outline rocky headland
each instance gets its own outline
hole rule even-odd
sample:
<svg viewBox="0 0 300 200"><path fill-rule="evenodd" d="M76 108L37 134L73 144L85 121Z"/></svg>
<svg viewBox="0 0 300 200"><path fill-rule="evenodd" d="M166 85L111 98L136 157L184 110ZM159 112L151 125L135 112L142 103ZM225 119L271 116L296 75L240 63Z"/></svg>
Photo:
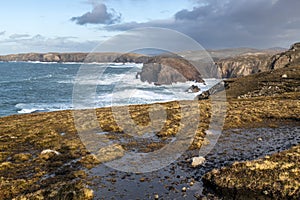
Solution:
<svg viewBox="0 0 300 200"><path fill-rule="evenodd" d="M148 60L144 65L141 72L139 73L140 79L144 82L154 83L158 85L169 85L173 83L180 82L193 81L202 83L205 81L201 77L200 72L190 63L186 60L181 58L175 57L167 57L157 56Z"/></svg>

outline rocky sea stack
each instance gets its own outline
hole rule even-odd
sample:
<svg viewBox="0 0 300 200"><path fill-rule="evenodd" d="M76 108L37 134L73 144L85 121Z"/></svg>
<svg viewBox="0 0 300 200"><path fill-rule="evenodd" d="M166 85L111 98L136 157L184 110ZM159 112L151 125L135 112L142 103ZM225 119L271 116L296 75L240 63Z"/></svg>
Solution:
<svg viewBox="0 0 300 200"><path fill-rule="evenodd" d="M149 59L144 65L141 73L139 73L140 79L144 82L154 83L158 85L169 85L173 83L191 81L199 82L204 84L204 80L201 77L201 75L197 68L191 64L191 63L184 59L179 57L163 57L157 56L159 57L154 57Z"/></svg>

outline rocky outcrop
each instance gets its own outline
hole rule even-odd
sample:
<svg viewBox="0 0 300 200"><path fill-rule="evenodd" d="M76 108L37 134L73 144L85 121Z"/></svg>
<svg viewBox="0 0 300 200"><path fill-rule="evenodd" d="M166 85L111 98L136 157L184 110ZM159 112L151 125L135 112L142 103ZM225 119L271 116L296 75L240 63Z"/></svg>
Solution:
<svg viewBox="0 0 300 200"><path fill-rule="evenodd" d="M193 85L187 89L186 92L189 93L196 93L200 92L201 89L197 86L195 85Z"/></svg>
<svg viewBox="0 0 300 200"><path fill-rule="evenodd" d="M285 93L294 92L300 92L300 62L299 65L295 65L284 68L263 72L243 77L232 79L224 80L227 86L226 93L228 98L248 98L255 97L270 96L274 97Z"/></svg>
<svg viewBox="0 0 300 200"><path fill-rule="evenodd" d="M268 66L272 69L276 69L285 67L299 63L300 63L300 43L295 43L295 44L291 46L291 48L287 51L276 55L271 58L270 66Z"/></svg>
<svg viewBox="0 0 300 200"><path fill-rule="evenodd" d="M146 64L145 62L142 70L143 71L139 73L140 79L144 82L154 83L158 85L169 85L173 83L190 81L194 81L202 83L205 81L201 77L201 75L197 69L190 63L186 60L179 57L163 57L157 56L159 57L151 57Z"/></svg>
<svg viewBox="0 0 300 200"><path fill-rule="evenodd" d="M292 92L299 92L300 90L300 43L295 43L297 44L292 45L290 50L279 54L272 57L266 69L270 69L266 71L237 79L231 79L226 81L229 87L227 91L227 97L241 98L245 98L267 96L277 96L281 94Z"/></svg>
<svg viewBox="0 0 300 200"><path fill-rule="evenodd" d="M223 77L228 79L224 80L225 84L227 98L246 98L268 96L276 96L291 92L300 92L300 43L293 44L290 50L273 56L268 59L269 56L265 54L257 55L239 56L235 58L229 58L220 60L218 64L223 75ZM206 91L196 97L200 100L209 98L212 92L210 91ZM232 77L243 76L238 78L230 78Z"/></svg>
<svg viewBox="0 0 300 200"><path fill-rule="evenodd" d="M218 83L208 90L201 93L202 94L197 95L195 99L200 100L210 99L209 98L210 96L220 92L224 91L226 87L225 82L222 81Z"/></svg>
<svg viewBox="0 0 300 200"><path fill-rule="evenodd" d="M298 179L300 175L299 165L300 157L300 145L290 148L290 150L275 154L271 156L266 156L265 158L253 161L239 162L241 163L236 162L230 167L223 168L219 170L214 170L206 174L203 178L205 185L215 190L218 194L226 199L296 199L300 199L300 187Z"/></svg>
<svg viewBox="0 0 300 200"><path fill-rule="evenodd" d="M246 54L240 55L234 57L226 58L220 60L216 62L216 63L221 74L223 78L233 78L250 75L253 74L260 72L269 70L269 63L272 56L272 54L268 53L250 53Z"/></svg>

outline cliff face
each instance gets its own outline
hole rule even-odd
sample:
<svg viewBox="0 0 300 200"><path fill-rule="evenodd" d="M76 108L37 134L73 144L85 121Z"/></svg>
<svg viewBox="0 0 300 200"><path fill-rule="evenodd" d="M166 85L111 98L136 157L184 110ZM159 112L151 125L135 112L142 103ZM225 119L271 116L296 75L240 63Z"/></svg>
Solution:
<svg viewBox="0 0 300 200"><path fill-rule="evenodd" d="M184 59L177 57L153 57L148 60L144 65L141 73L139 73L140 79L144 82L155 83L159 85L167 85L178 82L194 81L199 82L204 82L198 70L190 63Z"/></svg>
<svg viewBox="0 0 300 200"><path fill-rule="evenodd" d="M247 53L249 54L240 55L235 57L225 58L218 61L216 63L221 74L223 78L233 78L250 75L250 74L254 74L260 72L269 70L269 60L271 59L272 55L273 54L267 53Z"/></svg>
<svg viewBox="0 0 300 200"><path fill-rule="evenodd" d="M300 43L295 43L295 44L291 46L291 48L287 51L276 55L271 58L270 65L269 67L272 69L276 69L285 67L299 63L300 63Z"/></svg>
<svg viewBox="0 0 300 200"><path fill-rule="evenodd" d="M300 43L296 43L287 51L278 53L278 51L271 51L273 50L263 52L251 53L242 54L227 58L223 58L217 61L216 63L221 73L223 78L234 78L254 74L260 72L269 71L269 70L282 68L299 63L300 61Z"/></svg>
<svg viewBox="0 0 300 200"><path fill-rule="evenodd" d="M189 63L182 58L170 56L159 56L151 57L133 53L128 53L124 54L118 53L47 53L43 54L39 53L28 53L26 54L15 54L3 56L0 56L0 61L29 61L52 62L120 62L126 63L130 62L137 63L144 63L143 71L140 73L142 81L154 82L158 84L170 84L173 82L182 82L185 80L194 80L201 82L200 74L191 63ZM289 51L278 54L279 50L266 50L244 49L232 49L213 51L209 51L210 54L216 62L217 68L222 78L232 78L239 77L284 67L294 62L298 62L300 58L300 43L298 43L293 45ZM212 72L203 70L201 73L202 77L216 77L217 70ZM202 60L195 65L200 66L203 62ZM195 57L199 56L199 52L195 52ZM204 69L215 69L215 67L209 68L201 67Z"/></svg>
<svg viewBox="0 0 300 200"><path fill-rule="evenodd" d="M14 54L2 56L0 56L0 61L30 61L49 62L83 62L86 57L89 54L85 53L48 53L44 54L38 53L29 53L25 54Z"/></svg>
<svg viewBox="0 0 300 200"><path fill-rule="evenodd" d="M288 51L275 55L271 57L266 68L267 71L249 76L242 77L237 79L233 79L227 80L228 87L227 94L228 97L233 97L244 98L266 96L275 96L286 93L293 92L299 92L300 90L300 43L293 44Z"/></svg>

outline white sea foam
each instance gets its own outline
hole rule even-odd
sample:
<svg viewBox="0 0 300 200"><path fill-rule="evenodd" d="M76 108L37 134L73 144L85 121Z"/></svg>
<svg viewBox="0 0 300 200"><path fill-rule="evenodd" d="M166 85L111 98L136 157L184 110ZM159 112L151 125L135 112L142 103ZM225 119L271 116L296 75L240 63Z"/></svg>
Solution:
<svg viewBox="0 0 300 200"><path fill-rule="evenodd" d="M47 104L37 103L30 103L26 104L22 103L20 103L14 106L17 108L17 112L21 114L29 113L40 112L56 111L61 110L65 110L72 109L71 103L70 105L66 104L51 103Z"/></svg>
<svg viewBox="0 0 300 200"><path fill-rule="evenodd" d="M111 63L109 66L108 63L88 63L92 67L107 67L111 68L104 73L96 80L91 80L88 74L86 77L82 77L79 82L76 82L76 71L69 73L68 69L73 69L73 67L67 66L60 66L60 64L79 64L77 63L60 63L55 69L59 69L61 74L57 75L49 66L48 74L42 75L37 75L40 73L31 73L21 79L17 79L12 81L26 81L27 86L32 88L31 82L37 80L43 84L51 84L54 82L61 84L67 84L64 89L70 87L65 91L72 90L72 84L93 85L97 87L96 99L92 103L90 97L85 96L84 95L81 108L76 107L75 109L79 109L101 107L140 104L145 104L178 100L193 100L197 94L208 89L220 81L216 79L206 79L206 84L191 82L193 81L182 83L175 83L171 85L167 85L155 86L154 83L143 82L139 79L136 78L136 73L141 71L143 64L121 63ZM20 98L20 102L26 102L17 104L12 112L25 113L42 112L51 111L66 110L73 109L72 102L72 96L54 97L50 94L47 94L33 99L25 100ZM187 93L186 90L193 85L197 86L202 90L198 93ZM54 103L39 103L42 102L49 101L49 99L42 99L48 96L49 98L53 98ZM67 102L65 103L55 103L59 101ZM119 68L129 68L123 70ZM7 81L3 80L1 83ZM37 62L36 64L42 64Z"/></svg>

